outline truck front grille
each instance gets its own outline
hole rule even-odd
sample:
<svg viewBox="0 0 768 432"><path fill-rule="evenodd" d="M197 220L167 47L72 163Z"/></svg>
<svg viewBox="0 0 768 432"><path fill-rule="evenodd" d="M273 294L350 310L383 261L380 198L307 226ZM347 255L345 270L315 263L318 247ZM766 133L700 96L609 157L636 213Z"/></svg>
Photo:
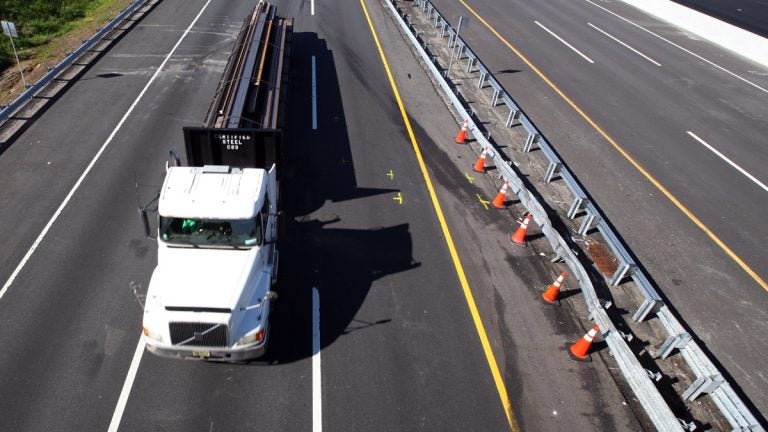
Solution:
<svg viewBox="0 0 768 432"><path fill-rule="evenodd" d="M170 322L169 327L172 345L183 344L184 346L205 347L228 347L228 326L224 324L210 323Z"/></svg>

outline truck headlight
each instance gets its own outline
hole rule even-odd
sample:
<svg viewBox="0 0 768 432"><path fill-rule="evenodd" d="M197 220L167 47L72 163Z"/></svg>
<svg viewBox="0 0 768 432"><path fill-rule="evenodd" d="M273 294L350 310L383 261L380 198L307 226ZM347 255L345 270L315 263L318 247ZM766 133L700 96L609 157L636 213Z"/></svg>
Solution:
<svg viewBox="0 0 768 432"><path fill-rule="evenodd" d="M150 330L145 327L143 327L143 334L148 338L158 342L163 342L163 338L161 334Z"/></svg>
<svg viewBox="0 0 768 432"><path fill-rule="evenodd" d="M242 346L249 345L255 343L259 343L263 341L265 336L265 329L260 329L260 330L246 335L241 338L236 342L236 346Z"/></svg>

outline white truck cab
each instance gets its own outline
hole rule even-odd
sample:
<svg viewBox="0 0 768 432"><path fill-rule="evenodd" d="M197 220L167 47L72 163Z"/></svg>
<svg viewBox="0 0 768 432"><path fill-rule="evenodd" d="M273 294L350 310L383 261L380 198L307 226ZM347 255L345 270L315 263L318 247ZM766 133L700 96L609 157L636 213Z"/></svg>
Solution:
<svg viewBox="0 0 768 432"><path fill-rule="evenodd" d="M259 357L264 353L269 335L269 316L271 304L276 295L270 290L276 279L278 260L276 246L277 195L276 164L269 171L259 168L232 168L228 166L169 167L159 196L158 263L152 275L146 299L143 323L144 338L149 352L163 356L215 360L236 361Z"/></svg>

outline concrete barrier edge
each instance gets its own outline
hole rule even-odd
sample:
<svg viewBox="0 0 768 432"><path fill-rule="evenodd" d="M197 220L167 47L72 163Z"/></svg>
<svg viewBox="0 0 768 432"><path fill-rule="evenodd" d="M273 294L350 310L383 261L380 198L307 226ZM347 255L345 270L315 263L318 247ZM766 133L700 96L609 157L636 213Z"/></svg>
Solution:
<svg viewBox="0 0 768 432"><path fill-rule="evenodd" d="M621 1L671 24L696 35L731 51L763 66L768 68L768 39L719 20L669 0L623 0Z"/></svg>

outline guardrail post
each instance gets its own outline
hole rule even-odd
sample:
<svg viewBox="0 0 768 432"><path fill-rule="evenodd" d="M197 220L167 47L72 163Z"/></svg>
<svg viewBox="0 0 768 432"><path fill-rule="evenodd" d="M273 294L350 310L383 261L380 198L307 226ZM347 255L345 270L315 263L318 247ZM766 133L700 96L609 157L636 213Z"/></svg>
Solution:
<svg viewBox="0 0 768 432"><path fill-rule="evenodd" d="M692 339L691 335L687 333L683 333L675 335L670 335L659 347L656 352L656 358L666 359L672 352L675 348L680 349L684 348Z"/></svg>
<svg viewBox="0 0 768 432"><path fill-rule="evenodd" d="M515 121L515 120L519 119L521 113L519 110L512 108L507 118L505 125L507 127L512 127Z"/></svg>
<svg viewBox="0 0 768 432"><path fill-rule="evenodd" d="M478 89L482 89L484 85L487 75L487 73L481 70L480 73L479 81L477 87Z"/></svg>
<svg viewBox="0 0 768 432"><path fill-rule="evenodd" d="M464 53L465 44L459 39L457 34L456 41L456 48L457 46L455 59L457 60L461 60Z"/></svg>
<svg viewBox="0 0 768 432"><path fill-rule="evenodd" d="M724 378L719 374L714 375L703 376L696 379L686 391L682 395L683 399L687 401L693 401L700 395L703 393L710 393L714 391L724 382Z"/></svg>
<svg viewBox="0 0 768 432"><path fill-rule="evenodd" d="M500 91L499 90L494 88L494 89L490 103L492 107L495 107L497 105L500 93Z"/></svg>
<svg viewBox="0 0 768 432"><path fill-rule="evenodd" d="M442 38L446 36L445 35L447 24L445 21L442 21L442 25L440 37Z"/></svg>
<svg viewBox="0 0 768 432"><path fill-rule="evenodd" d="M662 377L661 373L657 371L653 371L649 369L645 368L645 370L647 374L653 381L658 382L660 381Z"/></svg>
<svg viewBox="0 0 768 432"><path fill-rule="evenodd" d="M588 208L586 210L586 215L577 233L582 236L586 236L588 231L591 229L592 225L595 221L597 219L598 215L594 213Z"/></svg>
<svg viewBox="0 0 768 432"><path fill-rule="evenodd" d="M526 153L531 151L533 145L538 143L540 139L540 134L536 133L529 133L524 146L523 151L524 152Z"/></svg>
<svg viewBox="0 0 768 432"><path fill-rule="evenodd" d="M660 301L646 298L642 304L635 313L632 318L636 322L641 322L645 320L648 315L657 311L660 306L661 302Z"/></svg>
<svg viewBox="0 0 768 432"><path fill-rule="evenodd" d="M679 421L681 426L688 431L691 432L696 430L696 426L695 422L686 422L685 420L678 418L678 422Z"/></svg>
<svg viewBox="0 0 768 432"><path fill-rule="evenodd" d="M551 182L554 175L559 171L562 166L562 164L557 162L550 162L544 179L546 183L550 183Z"/></svg>
<svg viewBox="0 0 768 432"><path fill-rule="evenodd" d="M568 211L567 216L570 219L574 219L576 215L581 209L581 208L587 204L587 199L579 197L576 197Z"/></svg>
<svg viewBox="0 0 768 432"><path fill-rule="evenodd" d="M470 74L473 66L474 66L474 60L473 58L469 58L468 61L467 70L466 68L466 73Z"/></svg>
<svg viewBox="0 0 768 432"><path fill-rule="evenodd" d="M635 266L624 261L611 278L609 282L611 286L616 286L623 280L626 275L630 270L634 270Z"/></svg>

